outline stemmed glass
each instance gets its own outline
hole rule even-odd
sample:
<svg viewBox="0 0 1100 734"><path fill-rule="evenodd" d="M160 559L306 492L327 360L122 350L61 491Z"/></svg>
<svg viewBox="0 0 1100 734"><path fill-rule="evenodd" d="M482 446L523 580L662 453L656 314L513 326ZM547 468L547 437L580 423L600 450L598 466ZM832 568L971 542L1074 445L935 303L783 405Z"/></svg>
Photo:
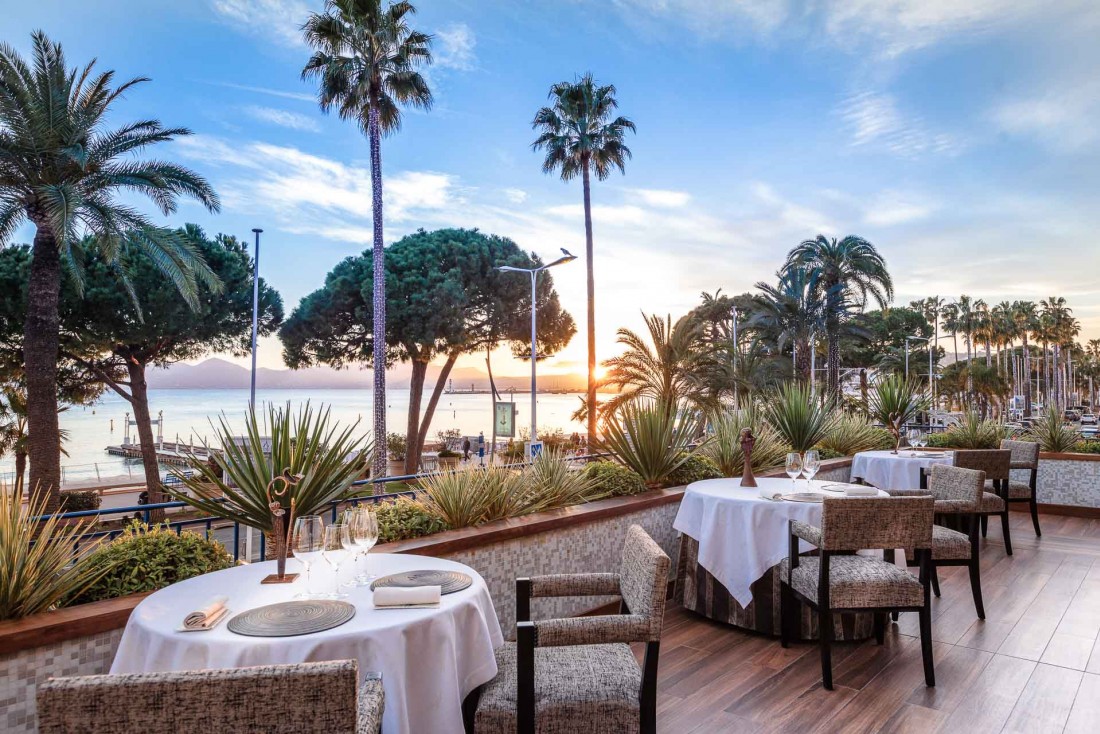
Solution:
<svg viewBox="0 0 1100 734"><path fill-rule="evenodd" d="M795 491L797 491L797 486L796 479L801 474L803 467L802 456L797 452L791 452L787 454L785 468L787 474L792 480L792 484Z"/></svg>
<svg viewBox="0 0 1100 734"><path fill-rule="evenodd" d="M907 438L911 448L919 447L919 440L921 435L921 431L917 429L910 429L907 434ZM915 455L915 453L911 451L911 455Z"/></svg>
<svg viewBox="0 0 1100 734"><path fill-rule="evenodd" d="M345 510L344 521L349 527L349 534L356 561L360 558L366 559L371 548L378 542L378 531L377 516L373 510L363 505ZM364 566L361 572L355 576L354 585L365 586L376 576L370 574L364 561Z"/></svg>
<svg viewBox="0 0 1100 734"><path fill-rule="evenodd" d="M305 591L296 595L296 598L313 598L310 572L312 564L321 559L324 548L324 526L323 519L316 515L307 515L296 518L293 530L293 537L291 547L294 557L303 565L305 572Z"/></svg>
<svg viewBox="0 0 1100 734"><path fill-rule="evenodd" d="M806 478L812 490L812 482L813 478L819 470L820 466L820 458L818 450L810 450L804 453L802 464L802 473Z"/></svg>
<svg viewBox="0 0 1100 734"><path fill-rule="evenodd" d="M918 432L917 444L918 448L922 448L926 446L928 441L928 437L927 433L923 431Z"/></svg>
<svg viewBox="0 0 1100 734"><path fill-rule="evenodd" d="M340 567L351 554L348 548L350 544L348 526L343 523L335 523L326 527L324 531L323 552L324 559L332 566L335 579L331 598L345 598L347 595L340 593L339 572Z"/></svg>

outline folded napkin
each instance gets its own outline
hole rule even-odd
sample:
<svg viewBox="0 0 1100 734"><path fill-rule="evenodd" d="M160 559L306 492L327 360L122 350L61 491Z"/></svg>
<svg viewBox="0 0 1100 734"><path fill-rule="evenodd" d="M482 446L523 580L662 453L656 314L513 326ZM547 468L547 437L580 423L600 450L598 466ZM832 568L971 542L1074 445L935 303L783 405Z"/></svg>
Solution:
<svg viewBox="0 0 1100 734"><path fill-rule="evenodd" d="M850 497L878 497L878 490L874 487L869 487L854 486L845 488L845 496Z"/></svg>
<svg viewBox="0 0 1100 734"><path fill-rule="evenodd" d="M782 492L772 489L760 488L759 493L760 497L767 500L776 501L781 501L783 496Z"/></svg>
<svg viewBox="0 0 1100 734"><path fill-rule="evenodd" d="M441 586L433 586L405 587L380 587L375 589L373 593L373 600L375 608L424 608L435 607L439 605L441 596Z"/></svg>
<svg viewBox="0 0 1100 734"><path fill-rule="evenodd" d="M186 615L183 625L184 629L190 631L211 629L223 618L228 611L225 605L228 600L227 596L217 596L210 599L205 606Z"/></svg>

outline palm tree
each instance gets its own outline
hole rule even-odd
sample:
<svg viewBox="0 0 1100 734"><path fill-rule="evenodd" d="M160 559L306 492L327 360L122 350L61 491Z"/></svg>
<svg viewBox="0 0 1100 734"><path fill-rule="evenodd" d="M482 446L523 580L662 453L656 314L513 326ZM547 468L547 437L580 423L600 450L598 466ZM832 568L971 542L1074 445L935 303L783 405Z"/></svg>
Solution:
<svg viewBox="0 0 1100 734"><path fill-rule="evenodd" d="M16 497L21 497L24 489L28 452L28 403L26 390L19 386L10 385L0 390L0 456L11 453L15 459L14 478L11 488ZM59 432L60 441L64 442L68 437L68 432L62 428ZM62 406L57 409L59 413L66 411L69 406ZM67 455L64 449L59 442L59 452Z"/></svg>
<svg viewBox="0 0 1100 734"><path fill-rule="evenodd" d="M303 27L304 40L315 50L302 71L302 79L317 79L319 83L318 102L324 113L336 108L341 119L354 120L369 140L372 193L373 242L373 280L372 284L373 322L373 434L380 443L387 434L385 408L386 308L383 227L383 189L381 159L381 137L399 131L401 124L401 104L428 110L434 101L426 80L416 69L431 64L431 36L409 28L409 17L417 12L410 2L390 2L384 9L380 0L326 0L323 12L311 14ZM386 453L378 450L373 458L372 475L377 478L386 475Z"/></svg>
<svg viewBox="0 0 1100 734"><path fill-rule="evenodd" d="M933 327L933 339L927 346L932 352L932 357L938 364L938 350L940 319L947 306L944 299L938 296L931 296L922 300L911 302L910 306L921 312ZM936 385L934 375L929 375L930 395L932 402L932 407L935 407ZM933 365L934 373L936 365Z"/></svg>
<svg viewBox="0 0 1100 734"><path fill-rule="evenodd" d="M784 269L805 268L817 273L818 285L825 303L825 330L828 343L827 372L827 389L830 400L839 401L840 341L842 326L852 309L862 310L870 295L881 308L886 308L893 295L893 285L883 257L871 243L860 237L850 235L840 240L819 235L816 239L805 241L790 251Z"/></svg>
<svg viewBox="0 0 1100 734"><path fill-rule="evenodd" d="M812 379L811 370L811 351L814 335L824 331L825 304L818 287L819 277L816 272L801 268L791 268L778 272L778 282L775 286L762 282L755 285L762 292L757 296L745 327L775 346L780 353L790 347L795 373L799 379L808 382Z"/></svg>
<svg viewBox="0 0 1100 734"><path fill-rule="evenodd" d="M8 44L0 44L0 241L6 241L25 219L35 226L24 333L24 346L30 487L49 492L46 509L56 511L60 500L60 437L57 394L59 295L63 271L80 287L79 265L88 253L80 241L83 235L93 235L88 246L109 263L116 263L128 247L144 250L190 302L196 300L196 282L218 283L190 241L177 232L156 227L149 218L117 197L144 194L166 215L175 212L179 196L193 197L211 211L219 210L218 198L207 182L192 171L172 163L135 160L131 154L190 133L185 128L165 128L157 120L143 120L109 128L110 107L121 95L147 79L137 78L112 88L114 72L95 72L94 61L81 68L68 68L62 48L39 30L33 34L32 60L26 61Z"/></svg>
<svg viewBox="0 0 1100 734"><path fill-rule="evenodd" d="M1038 322L1036 303L1029 301L1015 301L1012 305L1011 316L1016 328L1016 332L1021 340L1023 352L1023 365L1024 383L1023 387L1024 401L1024 417L1030 417L1032 413L1031 373L1030 352L1028 341L1029 335L1034 332Z"/></svg>
<svg viewBox="0 0 1100 734"><path fill-rule="evenodd" d="M625 404L638 398L651 399L671 410L684 401L699 404L704 393L696 379L697 369L707 353L701 349L702 328L699 322L686 316L673 323L670 316L643 315L647 329L645 336L626 328L619 328L617 342L625 348L623 353L604 362L607 372L605 384L617 386L620 392L598 407L598 413L609 416Z"/></svg>
<svg viewBox="0 0 1100 734"><path fill-rule="evenodd" d="M942 310L944 326L945 331L951 334L953 342L953 362L958 362L958 354L957 337L958 333L961 329L961 323L958 303L949 303L943 306Z"/></svg>
<svg viewBox="0 0 1100 734"><path fill-rule="evenodd" d="M618 106L615 87L611 85L598 86L589 72L573 82L564 81L553 85L548 95L552 105L539 109L531 125L542 132L533 144L533 149L546 151L542 167L544 173L559 172L562 181L570 181L578 176L582 178L586 241L588 361L587 405L596 405L595 296L593 260L593 235L591 211L590 176L593 171L599 180L606 180L616 168L625 175L625 161L631 157L631 152L624 142L626 131L635 132L635 124L626 117L613 116ZM588 411L587 429L590 440L596 437L596 411Z"/></svg>

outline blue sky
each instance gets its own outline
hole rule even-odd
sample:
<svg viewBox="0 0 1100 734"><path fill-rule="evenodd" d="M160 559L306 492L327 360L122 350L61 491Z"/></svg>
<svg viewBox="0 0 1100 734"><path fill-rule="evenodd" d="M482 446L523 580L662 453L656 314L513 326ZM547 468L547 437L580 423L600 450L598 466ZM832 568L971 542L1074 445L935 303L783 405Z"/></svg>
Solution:
<svg viewBox="0 0 1100 734"><path fill-rule="evenodd" d="M988 302L1065 295L1083 325L1083 338L1100 336L1098 212L1100 145L1100 3L1073 0L818 0L806 3L754 0L420 0L415 23L435 36L436 63L429 72L437 104L430 113L408 113L401 133L384 141L388 241L421 227L477 226L544 254L584 249L579 187L542 174L529 123L551 84L587 70L618 88L622 112L638 124L627 173L594 186L598 340L603 357L612 350L616 327L641 327L640 310L680 315L696 303L701 291L740 292L771 276L791 246L818 233L865 235L886 254L901 303L927 295L984 297ZM369 242L370 202L366 143L355 127L320 112L299 73L307 54L296 28L319 3L307 0L69 1L39 0L8 7L0 21L0 38L24 51L36 27L63 43L72 64L95 57L122 77L151 76L118 107L118 120L152 116L196 134L159 152L193 167L213 181L225 205L216 217L187 203L173 219L247 237L252 226L264 227L263 273L292 308L342 257L360 252ZM557 270L556 281L566 307L583 322L584 280L581 263ZM584 364L584 340L578 337L547 369L572 372ZM260 354L264 365L281 366L277 343L266 343Z"/></svg>

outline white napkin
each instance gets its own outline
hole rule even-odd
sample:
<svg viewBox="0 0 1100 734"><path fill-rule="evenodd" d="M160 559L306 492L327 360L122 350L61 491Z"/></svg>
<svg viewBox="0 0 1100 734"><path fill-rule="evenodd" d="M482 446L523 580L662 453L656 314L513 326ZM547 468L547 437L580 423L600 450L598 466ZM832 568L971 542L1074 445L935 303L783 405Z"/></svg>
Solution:
<svg viewBox="0 0 1100 734"><path fill-rule="evenodd" d="M781 501L782 499L783 493L779 491L766 489L767 488L760 488L759 493L760 497L767 500L776 501Z"/></svg>
<svg viewBox="0 0 1100 734"><path fill-rule="evenodd" d="M850 497L878 497L878 490L874 487L867 487L853 486L845 489L845 496Z"/></svg>
<svg viewBox="0 0 1100 734"><path fill-rule="evenodd" d="M405 587L380 587L375 589L373 593L373 603L376 608L422 608L435 607L439 605L441 596L441 586L433 586Z"/></svg>
<svg viewBox="0 0 1100 734"><path fill-rule="evenodd" d="M205 630L213 628L228 611L225 605L228 600L227 596L215 596L209 600L205 606L186 615L183 624L184 629L191 631L198 630Z"/></svg>

